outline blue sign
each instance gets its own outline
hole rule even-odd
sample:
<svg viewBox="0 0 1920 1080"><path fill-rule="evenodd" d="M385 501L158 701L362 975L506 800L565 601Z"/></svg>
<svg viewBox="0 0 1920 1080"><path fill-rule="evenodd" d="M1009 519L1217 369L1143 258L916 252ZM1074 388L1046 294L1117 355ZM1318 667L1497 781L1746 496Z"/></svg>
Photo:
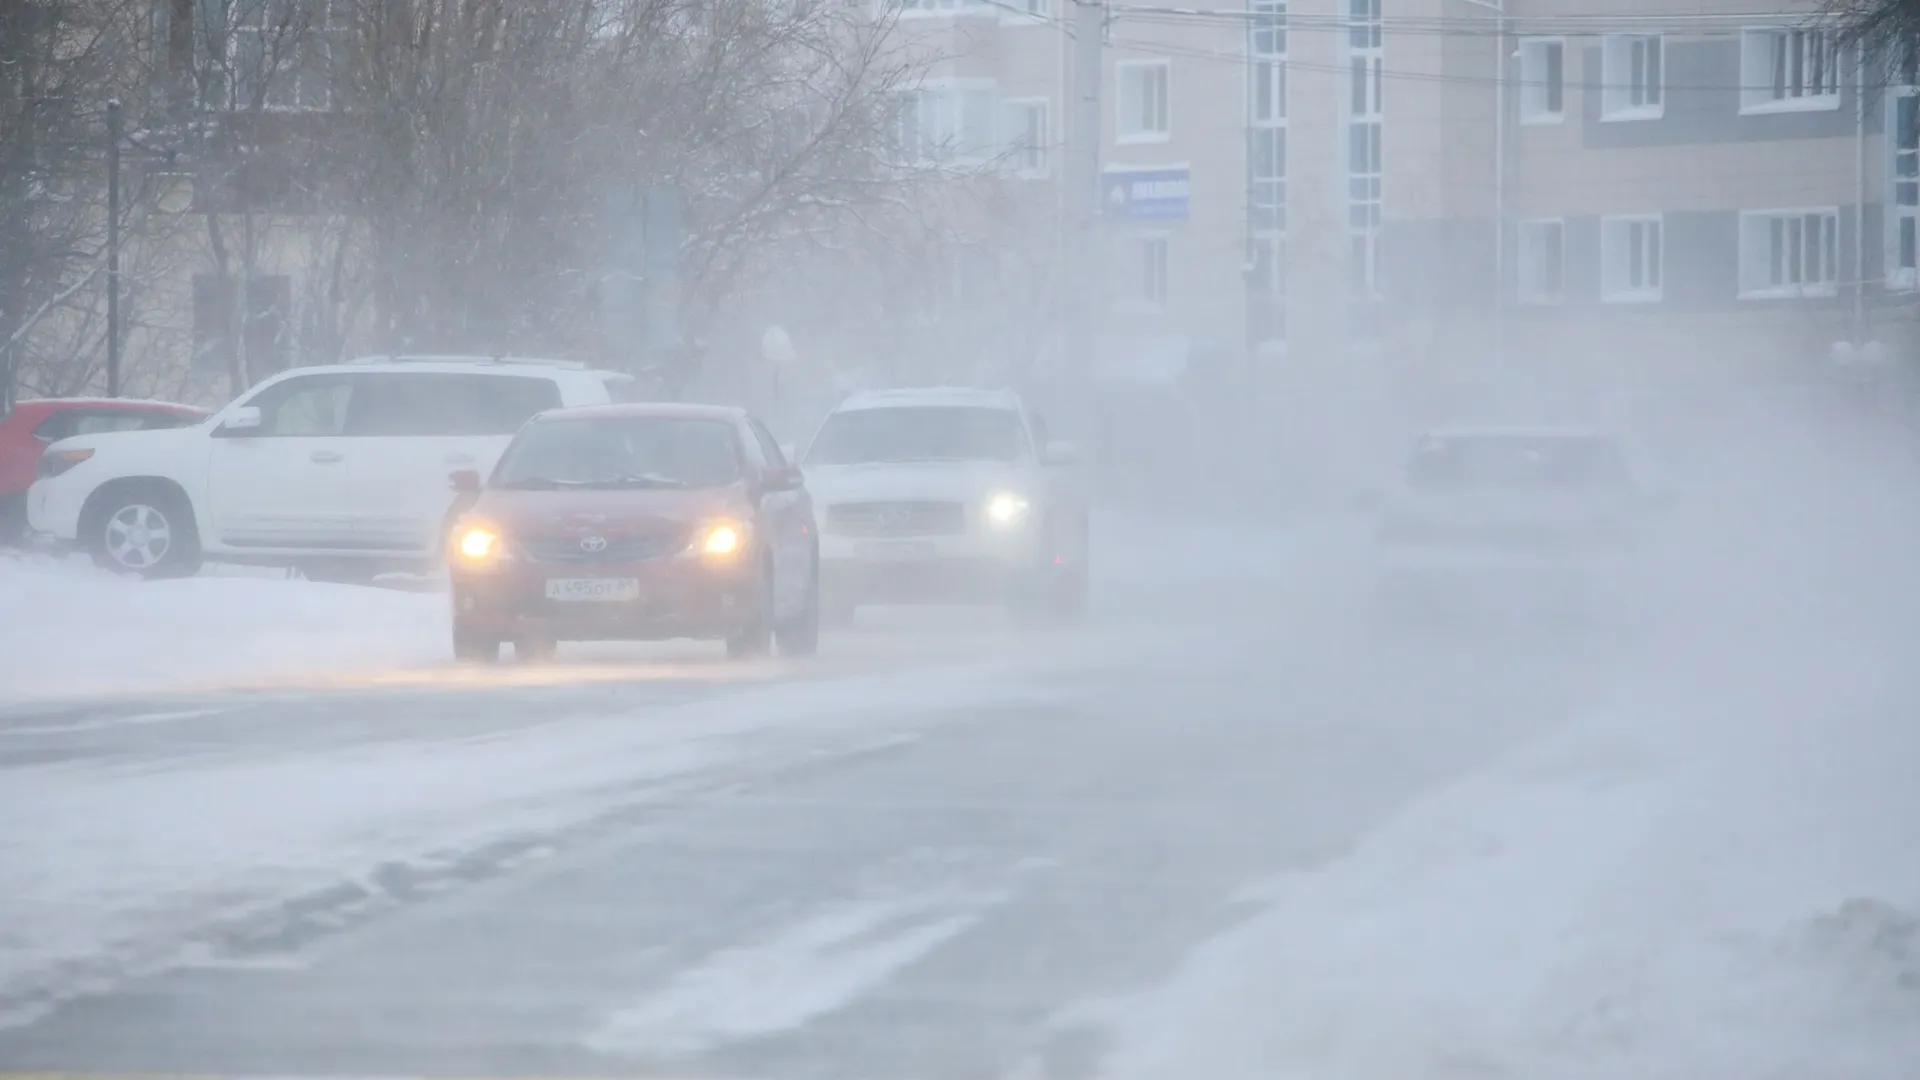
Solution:
<svg viewBox="0 0 1920 1080"><path fill-rule="evenodd" d="M1110 168L1101 174L1101 194L1104 217L1109 221L1142 222L1184 221L1188 219L1190 208L1190 169L1185 166L1146 168Z"/></svg>

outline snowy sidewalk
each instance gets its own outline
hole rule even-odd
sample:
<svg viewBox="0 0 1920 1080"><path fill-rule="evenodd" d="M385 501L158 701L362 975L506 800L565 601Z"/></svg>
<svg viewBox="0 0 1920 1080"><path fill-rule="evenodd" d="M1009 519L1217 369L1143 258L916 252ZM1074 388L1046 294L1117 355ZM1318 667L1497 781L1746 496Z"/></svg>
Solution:
<svg viewBox="0 0 1920 1080"><path fill-rule="evenodd" d="M1222 1080L1406 1080L1463 1077L1539 1080L1908 1080L1920 1055L1920 846L1920 723L1887 699L1892 657L1805 658L1820 677L1798 687L1756 671L1744 701L1686 702L1604 712L1412 807L1343 860L1260 891L1265 912L1199 950L1170 985L1117 1008L1118 1045L1108 1080L1144 1080L1186 1073Z"/></svg>
<svg viewBox="0 0 1920 1080"><path fill-rule="evenodd" d="M185 580L145 582L104 573L80 561L0 553L0 700L177 689L230 680L385 668L450 661L445 596L259 576L210 574Z"/></svg>

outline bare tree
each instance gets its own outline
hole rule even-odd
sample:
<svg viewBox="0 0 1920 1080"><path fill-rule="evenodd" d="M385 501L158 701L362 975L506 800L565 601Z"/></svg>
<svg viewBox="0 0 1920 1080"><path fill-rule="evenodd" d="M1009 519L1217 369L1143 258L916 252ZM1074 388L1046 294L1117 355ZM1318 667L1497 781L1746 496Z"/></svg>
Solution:
<svg viewBox="0 0 1920 1080"><path fill-rule="evenodd" d="M139 0L8 0L0 5L0 407L12 403L21 370L35 362L36 334L61 313L91 300L103 279L106 103L137 88L147 6Z"/></svg>

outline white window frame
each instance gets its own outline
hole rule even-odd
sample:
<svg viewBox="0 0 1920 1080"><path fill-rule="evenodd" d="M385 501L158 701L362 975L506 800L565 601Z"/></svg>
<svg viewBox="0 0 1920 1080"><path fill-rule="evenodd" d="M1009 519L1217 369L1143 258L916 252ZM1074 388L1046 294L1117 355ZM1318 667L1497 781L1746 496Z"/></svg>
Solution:
<svg viewBox="0 0 1920 1080"><path fill-rule="evenodd" d="M1250 24L1247 43L1248 193L1250 226L1256 234L1284 234L1286 225L1288 156L1288 66L1286 60L1288 29L1286 0L1248 0ZM1256 155L1255 148L1264 140L1276 154ZM1276 156L1277 168L1264 171L1262 163Z"/></svg>
<svg viewBox="0 0 1920 1080"><path fill-rule="evenodd" d="M1051 100L1045 97L1004 98L1000 103L1003 143L1011 171L1024 178L1042 179L1050 175L1051 153ZM1028 131L1023 131L1013 120L1016 109L1024 119L1037 107L1040 119L1037 142L1027 139Z"/></svg>
<svg viewBox="0 0 1920 1080"><path fill-rule="evenodd" d="M1347 39L1346 136L1350 295L1357 302L1374 303L1384 299L1379 270L1379 239L1384 207L1384 30L1381 14L1381 0L1348 0L1349 26ZM1358 157L1365 168L1354 167Z"/></svg>
<svg viewBox="0 0 1920 1080"><path fill-rule="evenodd" d="M1920 125L1920 88L1907 85L1886 88L1885 128L1890 134L1886 141L1886 211L1884 218L1885 288L1897 291L1920 290ZM1903 106L1914 111L1912 121L1903 122L1900 115ZM1912 253L1912 258L1903 262L1903 247Z"/></svg>
<svg viewBox="0 0 1920 1080"><path fill-rule="evenodd" d="M1746 28L1740 34L1741 115L1807 111L1831 111L1840 108L1843 64L1837 28L1779 26ZM1793 65L1798 64L1803 77L1795 82Z"/></svg>
<svg viewBox="0 0 1920 1080"><path fill-rule="evenodd" d="M919 143L912 147L902 146L901 164L911 166L978 166L990 162L996 153L1001 107L995 80L976 78L934 78L925 80L913 88L899 91L900 95L916 97L914 107L920 111L916 119ZM976 95L976 102L986 110L980 146L965 147L959 141L965 132L967 95ZM933 99L934 138L928 139L929 97Z"/></svg>
<svg viewBox="0 0 1920 1080"><path fill-rule="evenodd" d="M1567 231L1565 218L1523 219L1516 224L1516 298L1521 304L1541 306L1559 305L1565 301L1567 258L1566 240ZM1545 230L1551 230L1558 235L1557 261L1553 264L1554 289L1548 290L1541 279L1547 264L1542 261L1543 255L1532 242L1533 237Z"/></svg>
<svg viewBox="0 0 1920 1080"><path fill-rule="evenodd" d="M1663 215L1659 214L1608 215L1600 221L1601 277L1601 299L1607 303L1659 303L1664 299L1666 230ZM1624 264L1632 259L1632 242L1626 231L1651 224L1657 232L1657 248L1651 262L1640 267L1643 282L1637 285L1621 278L1634 276ZM1645 281L1646 276L1656 279L1649 285ZM1642 261L1646 258L1643 244ZM1650 266L1651 274L1645 272Z"/></svg>
<svg viewBox="0 0 1920 1080"><path fill-rule="evenodd" d="M1564 122L1567 89L1566 68L1566 40L1561 37L1529 37L1521 40L1519 47L1519 119L1522 124L1533 125L1558 124ZM1560 58L1557 80L1549 79L1545 66L1548 49L1558 50Z"/></svg>
<svg viewBox="0 0 1920 1080"><path fill-rule="evenodd" d="M1602 104L1600 119L1609 122L1656 120L1664 117L1666 100L1666 63L1664 55L1664 35L1658 32L1609 34L1603 37L1601 82ZM1636 57L1637 49L1644 42L1649 51ZM1636 81L1636 70L1647 78ZM1648 74L1650 69L1657 72L1657 77Z"/></svg>
<svg viewBox="0 0 1920 1080"><path fill-rule="evenodd" d="M1171 300L1172 232L1159 230L1131 232L1126 238L1136 257L1129 262L1137 276L1136 285L1126 306L1128 310L1139 313L1161 313L1168 309ZM1159 297L1154 297L1150 291L1152 272L1150 253L1157 249L1159 253Z"/></svg>
<svg viewBox="0 0 1920 1080"><path fill-rule="evenodd" d="M1115 66L1116 108L1116 141L1117 145L1132 145L1164 143L1170 140L1172 129L1172 62L1170 58L1145 59L1118 61ZM1164 92L1161 96L1161 127L1155 129L1142 125L1136 128L1129 125L1132 119L1146 120L1151 118L1129 116L1129 112L1137 103L1132 100L1133 95L1127 83L1130 73L1157 70L1162 73Z"/></svg>
<svg viewBox="0 0 1920 1080"><path fill-rule="evenodd" d="M225 55L229 111L250 111L257 106L251 96L242 98L242 89L248 80L241 69L248 61L243 44L250 40L258 43L261 73L271 80L257 107L262 111L280 113L328 112L333 110L333 50L335 30L331 0L309 0L311 12L303 25L289 18L273 23L274 13L288 6L273 0L240 0L227 9L231 24L226 28ZM313 74L306 70L308 63L318 61L322 86L317 102L301 100L301 91ZM276 89L291 86L294 101L274 101ZM291 48L295 54L290 58L277 56L278 49Z"/></svg>
<svg viewBox="0 0 1920 1080"><path fill-rule="evenodd" d="M1746 211L1739 214L1739 296L1743 299L1786 299L1837 296L1840 278L1839 207L1823 206ZM1817 220L1820 235L1810 238L1806 234L1808 219ZM1776 249L1776 241L1786 246L1784 250Z"/></svg>

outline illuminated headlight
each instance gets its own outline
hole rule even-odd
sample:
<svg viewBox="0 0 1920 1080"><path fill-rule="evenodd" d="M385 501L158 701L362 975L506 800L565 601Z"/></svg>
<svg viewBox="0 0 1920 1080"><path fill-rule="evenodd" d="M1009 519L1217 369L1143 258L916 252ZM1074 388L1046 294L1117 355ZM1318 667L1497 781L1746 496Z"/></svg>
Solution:
<svg viewBox="0 0 1920 1080"><path fill-rule="evenodd" d="M1025 516L1029 509L1029 502L1024 498L1012 493L1003 492L995 494L988 499L985 507L988 520L997 526L1006 526L1017 522Z"/></svg>
<svg viewBox="0 0 1920 1080"><path fill-rule="evenodd" d="M477 566L492 563L501 557L504 547L503 540L499 532L490 526L479 524L465 524L456 528L452 537L451 549L457 560L465 564Z"/></svg>
<svg viewBox="0 0 1920 1080"><path fill-rule="evenodd" d="M703 557L722 561L736 558L745 550L748 540L746 526L733 522L720 522L708 526L697 535L689 550Z"/></svg>

